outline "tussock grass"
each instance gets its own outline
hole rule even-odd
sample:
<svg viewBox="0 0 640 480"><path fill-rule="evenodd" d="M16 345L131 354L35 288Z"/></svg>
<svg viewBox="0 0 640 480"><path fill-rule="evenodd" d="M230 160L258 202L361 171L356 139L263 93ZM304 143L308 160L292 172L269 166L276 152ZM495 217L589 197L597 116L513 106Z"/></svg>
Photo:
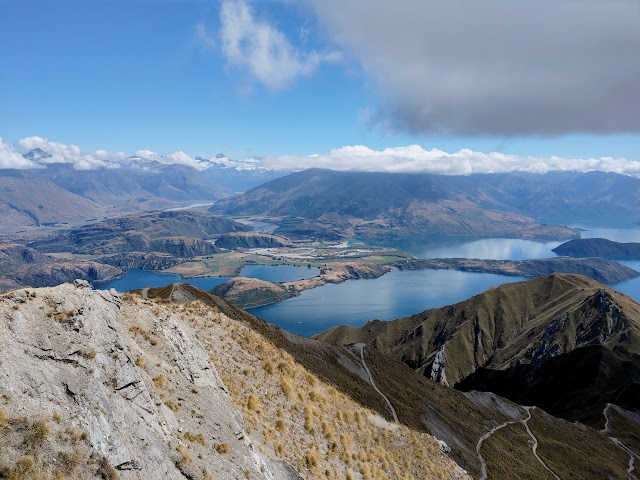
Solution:
<svg viewBox="0 0 640 480"><path fill-rule="evenodd" d="M344 479L363 480L445 478L455 465L443 459L439 446L431 436L413 431L403 426L387 424L376 414L377 422L372 419L375 414L323 381L300 365L286 352L276 347L259 333L199 302L190 303L192 314L186 319L196 330L236 404L241 406L247 431L258 448L271 455L287 460L307 479Z"/></svg>

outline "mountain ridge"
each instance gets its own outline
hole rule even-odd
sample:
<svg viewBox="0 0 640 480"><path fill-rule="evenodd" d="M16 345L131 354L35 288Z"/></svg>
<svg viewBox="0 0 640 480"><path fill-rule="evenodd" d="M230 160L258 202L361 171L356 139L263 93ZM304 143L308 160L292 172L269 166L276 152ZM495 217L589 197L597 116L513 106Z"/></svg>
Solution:
<svg viewBox="0 0 640 480"><path fill-rule="evenodd" d="M522 363L536 364L544 357L557 355L594 342L613 348L619 344L635 354L640 353L640 305L627 296L614 291L586 277L570 274L553 274L531 280L494 287L470 299L454 305L426 311L413 316L387 322L374 321L357 328L337 326L321 334L316 338L340 344L364 342L383 351L429 377L444 384L454 385L480 367L502 369Z"/></svg>

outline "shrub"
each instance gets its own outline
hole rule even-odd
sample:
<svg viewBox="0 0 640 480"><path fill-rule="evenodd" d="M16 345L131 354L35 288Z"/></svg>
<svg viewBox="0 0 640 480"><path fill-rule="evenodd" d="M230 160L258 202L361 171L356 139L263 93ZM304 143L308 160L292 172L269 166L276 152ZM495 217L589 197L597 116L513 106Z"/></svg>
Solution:
<svg viewBox="0 0 640 480"><path fill-rule="evenodd" d="M225 443L221 443L223 444L216 444L215 447L216 451L221 454L225 454L229 452L230 450L229 445Z"/></svg>

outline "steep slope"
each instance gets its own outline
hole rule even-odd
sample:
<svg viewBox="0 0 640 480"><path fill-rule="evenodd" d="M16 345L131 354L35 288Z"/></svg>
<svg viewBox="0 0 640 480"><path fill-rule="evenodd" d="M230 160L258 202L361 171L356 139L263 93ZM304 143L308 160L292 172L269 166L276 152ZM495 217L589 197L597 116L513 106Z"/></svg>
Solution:
<svg viewBox="0 0 640 480"><path fill-rule="evenodd" d="M364 342L373 346L401 361L427 376L444 384L454 385L480 367L502 369L522 363L538 364L545 358L568 352L585 345L598 344L608 348L623 347L633 354L640 354L640 305L627 296L614 291L586 277L568 274L556 274L527 281L495 287L466 301L450 306L431 310L412 316L388 322L373 321L359 328L339 326L319 335L320 339L343 345Z"/></svg>
<svg viewBox="0 0 640 480"><path fill-rule="evenodd" d="M433 437L384 420L381 416L354 401L245 323L241 312L200 290L177 286L120 297L114 292L94 291L81 281L53 288L15 291L0 298L0 390L2 397L0 421L4 441L0 445L0 475L31 479L37 472L57 478L217 478L226 479L251 478L279 479L318 478L470 478L444 454ZM343 361L358 364L346 350ZM167 297L180 298L183 304L167 301Z"/></svg>
<svg viewBox="0 0 640 480"><path fill-rule="evenodd" d="M567 238L577 236L577 231L563 227L540 226L531 218L520 213L512 206L489 197L466 177L441 176L426 174L404 174L345 172L311 169L271 181L239 196L221 200L211 208L210 212L234 215L260 215L274 217L291 217L278 232L288 236L319 235L324 237L338 235L346 228L346 234L364 237L419 234L428 235L456 235ZM482 182L485 176L474 177L475 182Z"/></svg>
<svg viewBox="0 0 640 480"><path fill-rule="evenodd" d="M640 243L622 243L600 238L591 238L587 239L579 239L568 241L553 249L553 251L559 255L565 255L573 257L588 257L595 256L617 260L635 260L640 259Z"/></svg>
<svg viewBox="0 0 640 480"><path fill-rule="evenodd" d="M9 233L18 231L28 227L79 222L101 217L104 212L104 208L89 199L79 196L60 187L49 180L41 177L36 172L28 171L6 170L0 169L0 233Z"/></svg>
<svg viewBox="0 0 640 480"><path fill-rule="evenodd" d="M259 355L253 364L264 364L263 371L278 374L279 368L272 369L277 352L286 352L293 360L323 381L391 421L392 417L386 399L390 401L401 423L419 431L429 432L441 440L445 451L451 449L450 455L474 477L480 478L482 467L486 468L490 478L514 478L548 479L549 473L532 451L532 433L537 441L539 457L562 478L626 478L629 453L610 441L605 435L592 429L556 418L538 409L526 409L494 395L480 392L464 393L439 385L376 349L358 346L347 348L293 335L252 316L215 296L208 294L188 285L174 285L169 287L139 292L143 296L153 297L162 305L179 302L188 306L191 301L200 302L238 321L269 341L272 347L244 349L238 356ZM640 426L640 419L627 415L625 422L616 423L616 434L631 444L629 439ZM257 422L266 432L273 439L272 430L278 430L278 414L265 407ZM273 391L260 385L253 390L261 405L272 405ZM243 379L252 376L243 372L241 366L233 366L229 371L235 371ZM206 331L211 342L219 342L220 335ZM288 390L284 381L280 390ZM230 351L225 343L224 350Z"/></svg>
<svg viewBox="0 0 640 480"><path fill-rule="evenodd" d="M578 421L602 428L604 424L603 412L609 403L631 410L640 410L640 356L631 354L619 348L612 351L600 345L588 345L554 357L546 358L537 365L521 364L502 370L479 368L455 386L462 391L489 391L523 405L535 405L554 415L573 421Z"/></svg>

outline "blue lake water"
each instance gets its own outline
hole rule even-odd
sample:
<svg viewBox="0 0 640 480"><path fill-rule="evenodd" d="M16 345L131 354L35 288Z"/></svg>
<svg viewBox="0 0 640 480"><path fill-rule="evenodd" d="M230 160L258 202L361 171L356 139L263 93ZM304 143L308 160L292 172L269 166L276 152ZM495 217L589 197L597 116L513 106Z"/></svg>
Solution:
<svg viewBox="0 0 640 480"><path fill-rule="evenodd" d="M316 276L320 273L320 269L315 267L303 267L287 265L267 266L269 265L247 265L241 269L240 276L244 277L255 278L276 283L293 281L307 279Z"/></svg>
<svg viewBox="0 0 640 480"><path fill-rule="evenodd" d="M338 324L344 324L356 326L373 319L388 320L417 313L426 309L448 305L468 298L492 286L526 279L522 277L508 277L497 275L446 270L404 271L397 270L375 279L352 280L339 284L331 284L305 291L301 295L276 304L250 309L251 313L294 333L307 336L318 333Z"/></svg>
<svg viewBox="0 0 640 480"><path fill-rule="evenodd" d="M254 308L249 311L296 334L313 335L338 324L359 325L373 319L387 320L462 301L493 286L526 279L519 277L509 277L490 274L441 270L428 271L393 271L377 279L350 280L341 284L330 284L303 292L301 296L268 306ZM547 258L556 256L551 250L563 242L539 242L517 239L430 238L391 241L385 245L398 248L421 258L456 257L494 259L508 259ZM98 288L114 288L119 291L148 287L157 287L176 282L186 282L207 290L229 279L219 277L183 279L177 275L131 270L123 279L98 285ZM242 271L242 275L274 282L308 278L317 274L317 270L290 266L247 266ZM601 237L623 242L640 241L640 230L604 229L591 228L582 232L583 238ZM640 277L610 286L640 301ZM640 271L640 261L620 262Z"/></svg>
<svg viewBox="0 0 640 480"><path fill-rule="evenodd" d="M414 314L427 309L440 307L464 300L485 290L491 286L529 279L522 277L509 277L491 274L442 270L438 271L427 270L423 271L393 271L377 279L348 281L337 285L327 285L303 292L300 296L276 304L250 309L251 313L294 333L311 336L338 324L357 326L373 319L387 320ZM519 239L435 238L411 238L385 242L381 245L400 249L421 258L453 258L512 259L551 258L557 256L551 251L563 241L539 242ZM605 238L622 242L640 241L640 230L606 229L591 228L582 232L582 238ZM640 301L640 277L611 286L615 289L627 294ZM640 271L640 261L620 262Z"/></svg>

